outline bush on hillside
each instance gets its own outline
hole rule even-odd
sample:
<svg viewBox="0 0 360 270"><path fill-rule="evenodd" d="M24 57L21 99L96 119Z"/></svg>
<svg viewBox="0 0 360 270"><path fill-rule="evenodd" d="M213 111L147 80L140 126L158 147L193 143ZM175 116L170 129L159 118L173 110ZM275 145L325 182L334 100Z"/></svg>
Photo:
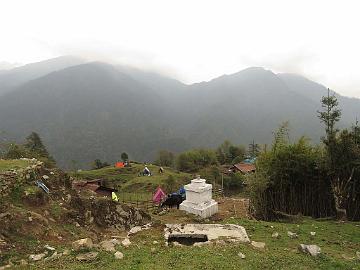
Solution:
<svg viewBox="0 0 360 270"><path fill-rule="evenodd" d="M257 216L262 219L267 220L276 219L279 213L283 213L293 215L300 213L304 215L316 217L325 217L334 215L334 203L331 189L331 185L326 175L326 171L322 165L322 151L318 148L311 146L306 139L302 138L297 143L291 144L282 139L277 137L275 142L271 151L260 155L257 164L257 170L255 174L249 176L248 180L251 199Z"/></svg>
<svg viewBox="0 0 360 270"><path fill-rule="evenodd" d="M175 155L171 152L166 150L162 150L158 152L157 157L154 163L159 166L173 167L175 159Z"/></svg>
<svg viewBox="0 0 360 270"><path fill-rule="evenodd" d="M218 164L215 152L213 150L201 149L194 149L196 150L192 150L185 152L182 153L177 157L176 162L177 167L180 171L189 172L195 172L205 167Z"/></svg>

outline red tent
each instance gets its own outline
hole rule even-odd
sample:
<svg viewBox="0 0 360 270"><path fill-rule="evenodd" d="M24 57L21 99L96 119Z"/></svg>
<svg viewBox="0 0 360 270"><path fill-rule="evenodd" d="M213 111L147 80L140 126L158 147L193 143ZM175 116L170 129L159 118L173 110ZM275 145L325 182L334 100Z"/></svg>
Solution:
<svg viewBox="0 0 360 270"><path fill-rule="evenodd" d="M159 204L162 200L166 195L164 191L159 187L158 187L154 195L153 196L153 202L158 204L158 202Z"/></svg>
<svg viewBox="0 0 360 270"><path fill-rule="evenodd" d="M125 166L124 162L116 162L115 165L116 168L124 168Z"/></svg>

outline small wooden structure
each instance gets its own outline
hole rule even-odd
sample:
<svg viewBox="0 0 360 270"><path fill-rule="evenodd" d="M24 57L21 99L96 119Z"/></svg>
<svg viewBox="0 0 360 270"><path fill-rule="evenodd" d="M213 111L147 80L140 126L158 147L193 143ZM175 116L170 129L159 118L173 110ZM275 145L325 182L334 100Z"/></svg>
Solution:
<svg viewBox="0 0 360 270"><path fill-rule="evenodd" d="M102 196L106 196L111 197L112 192L117 192L118 190L113 188L107 187L104 184L104 180L102 179L93 179L95 180L81 181L76 182L73 184L75 189L80 190L84 189L85 190L89 190L93 191L99 195Z"/></svg>
<svg viewBox="0 0 360 270"><path fill-rule="evenodd" d="M236 172L242 172L240 173L245 174L254 173L256 170L256 168L254 164L250 163L247 163L243 162L233 165L230 169L231 171Z"/></svg>

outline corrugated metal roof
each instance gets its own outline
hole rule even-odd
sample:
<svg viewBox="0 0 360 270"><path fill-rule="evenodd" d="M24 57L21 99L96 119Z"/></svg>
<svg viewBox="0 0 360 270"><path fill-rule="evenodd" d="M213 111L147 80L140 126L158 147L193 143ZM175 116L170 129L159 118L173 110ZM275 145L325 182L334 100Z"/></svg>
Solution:
<svg viewBox="0 0 360 270"><path fill-rule="evenodd" d="M235 168L243 173L249 173L255 171L256 169L255 165L250 163L239 163L234 165Z"/></svg>

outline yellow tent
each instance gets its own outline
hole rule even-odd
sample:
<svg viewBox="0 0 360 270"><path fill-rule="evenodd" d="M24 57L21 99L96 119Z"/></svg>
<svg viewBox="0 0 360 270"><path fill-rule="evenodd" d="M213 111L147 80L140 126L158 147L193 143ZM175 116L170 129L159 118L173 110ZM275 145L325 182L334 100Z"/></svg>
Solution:
<svg viewBox="0 0 360 270"><path fill-rule="evenodd" d="M112 200L116 202L118 202L118 198L115 192L112 192Z"/></svg>

